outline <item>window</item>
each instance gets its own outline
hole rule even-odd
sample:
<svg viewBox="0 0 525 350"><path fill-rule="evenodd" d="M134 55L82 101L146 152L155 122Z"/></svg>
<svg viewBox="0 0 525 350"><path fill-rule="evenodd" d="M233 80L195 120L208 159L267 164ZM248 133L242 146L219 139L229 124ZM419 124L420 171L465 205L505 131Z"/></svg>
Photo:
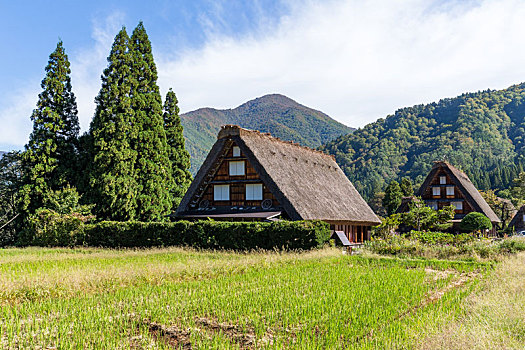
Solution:
<svg viewBox="0 0 525 350"><path fill-rule="evenodd" d="M440 187L433 187L433 196L440 196L441 194L441 192Z"/></svg>
<svg viewBox="0 0 525 350"><path fill-rule="evenodd" d="M438 210L438 203L436 202L430 202L429 201L428 206L431 208L435 210Z"/></svg>
<svg viewBox="0 0 525 350"><path fill-rule="evenodd" d="M231 198L230 197L229 185L214 185L214 200L217 201L227 201Z"/></svg>
<svg viewBox="0 0 525 350"><path fill-rule="evenodd" d="M440 184L446 184L446 176L440 176Z"/></svg>
<svg viewBox="0 0 525 350"><path fill-rule="evenodd" d="M523 218L523 222L525 222L525 215L523 215L522 220Z"/></svg>
<svg viewBox="0 0 525 350"><path fill-rule="evenodd" d="M240 155L240 148L238 146L234 146L233 149L233 157L240 157L241 153Z"/></svg>
<svg viewBox="0 0 525 350"><path fill-rule="evenodd" d="M463 206L461 201L454 201L456 202L452 202L451 205L453 205L456 209L457 210L463 210Z"/></svg>
<svg viewBox="0 0 525 350"><path fill-rule="evenodd" d="M229 164L229 175L234 176L238 176L245 175L245 170L244 161L231 161Z"/></svg>
<svg viewBox="0 0 525 350"><path fill-rule="evenodd" d="M246 187L246 200L262 200L263 198L263 188L262 184L247 184Z"/></svg>
<svg viewBox="0 0 525 350"><path fill-rule="evenodd" d="M449 196L453 196L454 194L454 187L452 186L447 186L446 189L446 195Z"/></svg>

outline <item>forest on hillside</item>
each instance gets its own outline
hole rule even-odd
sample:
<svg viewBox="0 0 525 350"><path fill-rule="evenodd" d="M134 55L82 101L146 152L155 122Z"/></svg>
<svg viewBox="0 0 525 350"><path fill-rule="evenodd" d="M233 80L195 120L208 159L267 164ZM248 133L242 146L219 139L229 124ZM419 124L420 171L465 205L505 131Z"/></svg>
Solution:
<svg viewBox="0 0 525 350"><path fill-rule="evenodd" d="M376 193L383 191L390 181L408 177L413 180L417 189L431 168L434 161L445 160L464 171L480 190L503 190L511 187L513 181L525 167L525 84L518 84L503 90L490 90L464 94L458 97L444 99L439 102L399 109L395 113L324 145L320 149L335 156L338 163L366 200L370 200Z"/></svg>

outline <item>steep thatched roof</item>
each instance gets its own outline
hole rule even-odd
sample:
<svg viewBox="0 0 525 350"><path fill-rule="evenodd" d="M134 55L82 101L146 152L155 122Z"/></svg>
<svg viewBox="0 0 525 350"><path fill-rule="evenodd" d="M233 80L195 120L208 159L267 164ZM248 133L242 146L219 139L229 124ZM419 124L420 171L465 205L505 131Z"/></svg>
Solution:
<svg viewBox="0 0 525 350"><path fill-rule="evenodd" d="M525 213L525 204L523 207L522 205L518 211L517 210L509 224L509 227L519 227L523 226L522 220L520 220Z"/></svg>
<svg viewBox="0 0 525 350"><path fill-rule="evenodd" d="M422 195L424 190L429 186L436 173L440 170L442 170L450 176L458 186L460 190L464 195L468 201L473 207L475 211L483 213L486 216L494 223L500 223L501 221L484 199L465 173L448 163L443 161L435 161L431 171L420 188L417 194L418 196Z"/></svg>
<svg viewBox="0 0 525 350"><path fill-rule="evenodd" d="M181 214L187 209L187 205L214 162L226 142L233 141L238 146L264 182L282 205L291 219L296 220L306 220L317 219L329 221L336 221L353 222L372 225L379 224L380 220L363 199L336 163L333 157L312 149L290 142L283 141L268 134L241 128L234 125L227 125L222 127L217 140L182 201L176 214Z"/></svg>

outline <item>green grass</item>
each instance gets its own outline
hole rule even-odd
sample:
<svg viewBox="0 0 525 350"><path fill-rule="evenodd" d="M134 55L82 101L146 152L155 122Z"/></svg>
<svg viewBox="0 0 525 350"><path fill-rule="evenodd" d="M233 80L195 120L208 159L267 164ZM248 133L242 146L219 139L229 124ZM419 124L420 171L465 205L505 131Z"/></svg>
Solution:
<svg viewBox="0 0 525 350"><path fill-rule="evenodd" d="M438 327L462 314L461 302L471 291L488 265L424 260L378 259L355 256L345 256L335 249L298 253L257 252L249 253L219 252L175 249L127 250L77 249L32 249L0 250L0 286L4 292L0 296L0 348L11 349L56 347L60 349L92 348L111 349L183 347L184 340L195 348L298 348L387 348L412 347L414 339L426 335L429 324Z"/></svg>

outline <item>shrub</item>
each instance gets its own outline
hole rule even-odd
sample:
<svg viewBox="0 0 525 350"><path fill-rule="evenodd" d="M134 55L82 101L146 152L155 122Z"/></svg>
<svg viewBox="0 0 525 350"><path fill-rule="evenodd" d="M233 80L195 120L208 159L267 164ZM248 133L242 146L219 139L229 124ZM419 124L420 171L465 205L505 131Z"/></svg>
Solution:
<svg viewBox="0 0 525 350"><path fill-rule="evenodd" d="M387 238L392 236L398 228L401 222L401 214L396 213L391 215L388 217L382 220L382 223L380 225L376 226L372 229L372 236L374 237Z"/></svg>
<svg viewBox="0 0 525 350"><path fill-rule="evenodd" d="M471 212L462 219L460 223L460 228L465 231L470 232L474 232L482 230L488 230L492 229L492 224L489 218L487 218L484 214L477 212Z"/></svg>
<svg viewBox="0 0 525 350"><path fill-rule="evenodd" d="M521 238L512 238L510 239L506 239L502 240L499 246L500 251L510 253L515 253L521 251L525 251L525 240Z"/></svg>
<svg viewBox="0 0 525 350"><path fill-rule="evenodd" d="M46 246L73 246L82 243L81 238L82 231L84 224L90 217L76 213L66 214L61 214L49 209L38 209L35 214L31 215L28 220L28 230L32 233L27 244Z"/></svg>
<svg viewBox="0 0 525 350"><path fill-rule="evenodd" d="M75 188L68 185L59 190L47 192L44 201L44 207L37 209L35 213L28 216L24 221L24 227L17 236L16 244L21 246L28 245L61 246L73 246L78 244L82 244L82 239L76 236L81 235L84 224L95 218L91 214L91 210L95 205L84 205L80 204L81 196Z"/></svg>
<svg viewBox="0 0 525 350"><path fill-rule="evenodd" d="M422 250L423 246L420 242L413 240L408 239L404 237L396 236L391 236L390 238L384 239L374 240L365 242L365 248L372 252L383 255L404 256L421 255Z"/></svg>
<svg viewBox="0 0 525 350"><path fill-rule="evenodd" d="M475 237L470 233L461 233L463 234L458 234L454 236L454 245L462 245L470 243L474 241Z"/></svg>
<svg viewBox="0 0 525 350"><path fill-rule="evenodd" d="M452 244L454 241L454 235L449 233L439 232L428 232L416 231L412 231L406 236L412 239L416 240L424 244L434 245L439 244L441 245L446 244Z"/></svg>
<svg viewBox="0 0 525 350"><path fill-rule="evenodd" d="M94 224L86 225L83 231L82 241L88 246L119 247L141 247L186 245L199 248L244 250L257 249L309 249L323 246L328 243L330 236L329 224L321 221L282 221L270 223L262 222L218 222L209 220L193 222L185 221L179 221L171 223L146 222L111 222L107 221Z"/></svg>

